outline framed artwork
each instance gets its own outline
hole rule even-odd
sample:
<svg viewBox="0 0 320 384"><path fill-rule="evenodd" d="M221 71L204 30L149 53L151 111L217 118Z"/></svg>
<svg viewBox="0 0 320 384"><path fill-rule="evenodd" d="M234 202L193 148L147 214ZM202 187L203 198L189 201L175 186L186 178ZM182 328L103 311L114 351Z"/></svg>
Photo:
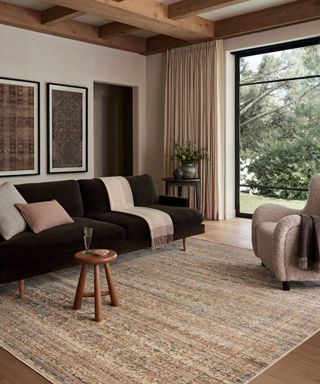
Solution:
<svg viewBox="0 0 320 384"><path fill-rule="evenodd" d="M37 175L40 171L39 146L39 130L40 126L39 111L39 82L0 77L0 176L14 176Z"/></svg>
<svg viewBox="0 0 320 384"><path fill-rule="evenodd" d="M87 88L83 87L63 85L59 84L47 83L48 100L48 134L48 173L62 173L87 172L87 120Z"/></svg>

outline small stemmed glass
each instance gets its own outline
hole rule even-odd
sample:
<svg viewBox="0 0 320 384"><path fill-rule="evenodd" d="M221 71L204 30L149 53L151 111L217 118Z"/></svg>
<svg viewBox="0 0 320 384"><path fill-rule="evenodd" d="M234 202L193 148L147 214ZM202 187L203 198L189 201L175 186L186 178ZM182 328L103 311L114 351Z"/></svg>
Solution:
<svg viewBox="0 0 320 384"><path fill-rule="evenodd" d="M85 248L85 253L88 253L89 251L90 246L92 238L93 230L93 228L91 227L83 227L84 242Z"/></svg>

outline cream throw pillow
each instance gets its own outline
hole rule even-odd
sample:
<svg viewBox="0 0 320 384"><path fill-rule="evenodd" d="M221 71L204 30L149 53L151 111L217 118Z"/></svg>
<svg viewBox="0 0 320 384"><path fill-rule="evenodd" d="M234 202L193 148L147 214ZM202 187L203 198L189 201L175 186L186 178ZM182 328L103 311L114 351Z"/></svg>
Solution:
<svg viewBox="0 0 320 384"><path fill-rule="evenodd" d="M16 203L26 203L26 201L12 184L8 182L4 182L6 183L0 185L0 232L3 238L7 240L19 233L25 231L27 226L25 221L23 217L15 206Z"/></svg>
<svg viewBox="0 0 320 384"><path fill-rule="evenodd" d="M19 210L27 222L34 233L38 233L42 231L56 226L75 222L73 220L64 209L56 200L51 200L53 201L48 201L25 204L18 203L16 206Z"/></svg>

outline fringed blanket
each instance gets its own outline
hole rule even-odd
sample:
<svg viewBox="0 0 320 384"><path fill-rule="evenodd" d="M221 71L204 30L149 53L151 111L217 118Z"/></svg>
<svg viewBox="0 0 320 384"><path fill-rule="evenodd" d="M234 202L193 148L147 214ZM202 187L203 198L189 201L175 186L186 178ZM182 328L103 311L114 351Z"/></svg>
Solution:
<svg viewBox="0 0 320 384"><path fill-rule="evenodd" d="M108 192L111 210L141 217L146 221L149 227L151 239L151 244L153 248L161 247L161 246L173 241L173 232L174 234L173 224L170 216L166 213L156 209L144 207L135 207L133 197L129 182L123 177L103 177L101 178Z"/></svg>
<svg viewBox="0 0 320 384"><path fill-rule="evenodd" d="M298 259L299 267L304 270L313 270L320 273L320 216L308 215L303 214L301 217L301 223L299 244L298 255Z"/></svg>

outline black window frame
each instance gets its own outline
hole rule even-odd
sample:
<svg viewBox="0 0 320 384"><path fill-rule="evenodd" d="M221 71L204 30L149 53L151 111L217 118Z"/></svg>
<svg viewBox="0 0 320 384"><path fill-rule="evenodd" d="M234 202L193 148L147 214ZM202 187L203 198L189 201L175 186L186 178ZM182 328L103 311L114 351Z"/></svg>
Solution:
<svg viewBox="0 0 320 384"><path fill-rule="evenodd" d="M239 109L240 101L240 58L267 53L305 47L320 44L320 36L316 37L277 44L260 47L239 51L231 52L235 57L235 201L236 217L252 218L252 214L246 213L240 211L240 107ZM319 77L317 76L304 76L300 77L287 79L282 79L279 81L292 80L296 80L314 77ZM284 189L279 187L267 186L271 189ZM299 188L294 189L298 190ZM284 188L287 189L291 188Z"/></svg>

